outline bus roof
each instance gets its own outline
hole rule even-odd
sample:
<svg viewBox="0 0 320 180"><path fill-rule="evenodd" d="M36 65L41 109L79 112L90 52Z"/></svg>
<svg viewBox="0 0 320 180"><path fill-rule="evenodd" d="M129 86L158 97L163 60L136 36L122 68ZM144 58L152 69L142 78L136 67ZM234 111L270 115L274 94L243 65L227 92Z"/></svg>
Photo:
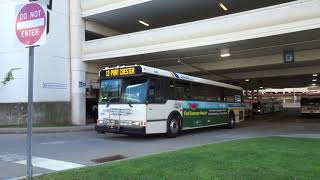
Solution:
<svg viewBox="0 0 320 180"><path fill-rule="evenodd" d="M179 73L169 71L151 67L143 65L129 65L131 66L126 66L108 67L104 68L102 71L104 70L121 69L137 67L141 67L141 73L143 73L161 76L178 79L205 84L213 85L216 86L221 87L238 90L243 90L243 88L241 87L228 84L211 80L204 79ZM101 74L101 70L100 73L98 74Z"/></svg>

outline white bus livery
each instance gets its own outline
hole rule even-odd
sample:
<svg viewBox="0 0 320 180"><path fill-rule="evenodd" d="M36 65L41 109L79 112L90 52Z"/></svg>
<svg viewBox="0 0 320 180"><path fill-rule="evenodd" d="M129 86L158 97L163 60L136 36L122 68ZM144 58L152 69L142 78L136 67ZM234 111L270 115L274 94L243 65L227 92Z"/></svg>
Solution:
<svg viewBox="0 0 320 180"><path fill-rule="evenodd" d="M244 107L242 106L243 96L243 88L223 83L190 76L141 65L134 65L132 66L121 66L103 69L99 72L100 80L100 96L98 108L98 120L94 130L100 133L110 132L112 133L135 134L148 134L165 133L169 137L175 137L179 135L182 130L213 126L218 126L222 125L229 128L233 128L235 124L244 120Z"/></svg>

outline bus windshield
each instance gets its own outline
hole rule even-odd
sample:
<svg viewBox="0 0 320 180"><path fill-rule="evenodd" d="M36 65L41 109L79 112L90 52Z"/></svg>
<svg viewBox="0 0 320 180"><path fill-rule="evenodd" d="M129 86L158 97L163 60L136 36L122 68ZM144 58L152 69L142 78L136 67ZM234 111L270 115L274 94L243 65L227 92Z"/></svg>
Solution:
<svg viewBox="0 0 320 180"><path fill-rule="evenodd" d="M122 79L117 79L101 80L100 97L99 103L103 103L111 104L114 103L145 103L147 95L148 82L146 78L124 78Z"/></svg>
<svg viewBox="0 0 320 180"><path fill-rule="evenodd" d="M101 81L100 90L100 98L99 102L102 103L111 103L115 101L118 101L120 96L120 88L122 80L120 79L112 79L108 80L103 80Z"/></svg>

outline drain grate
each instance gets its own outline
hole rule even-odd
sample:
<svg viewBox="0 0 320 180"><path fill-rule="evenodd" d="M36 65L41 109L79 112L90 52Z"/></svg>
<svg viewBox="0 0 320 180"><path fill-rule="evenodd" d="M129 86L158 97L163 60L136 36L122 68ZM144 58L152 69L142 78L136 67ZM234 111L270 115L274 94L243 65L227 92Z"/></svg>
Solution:
<svg viewBox="0 0 320 180"><path fill-rule="evenodd" d="M126 156L122 155L115 155L113 156L104 157L100 158L91 160L92 162L97 163L101 163L113 161L127 158Z"/></svg>

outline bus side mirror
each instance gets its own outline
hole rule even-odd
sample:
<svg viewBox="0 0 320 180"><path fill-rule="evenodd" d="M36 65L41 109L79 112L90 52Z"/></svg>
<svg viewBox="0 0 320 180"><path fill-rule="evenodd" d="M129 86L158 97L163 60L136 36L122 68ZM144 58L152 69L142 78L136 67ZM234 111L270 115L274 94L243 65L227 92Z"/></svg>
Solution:
<svg viewBox="0 0 320 180"><path fill-rule="evenodd" d="M155 97L155 90L150 88L148 94L148 96L147 101L151 101L152 102Z"/></svg>
<svg viewBox="0 0 320 180"><path fill-rule="evenodd" d="M155 90L150 88L149 91L149 97L154 97L155 93Z"/></svg>

